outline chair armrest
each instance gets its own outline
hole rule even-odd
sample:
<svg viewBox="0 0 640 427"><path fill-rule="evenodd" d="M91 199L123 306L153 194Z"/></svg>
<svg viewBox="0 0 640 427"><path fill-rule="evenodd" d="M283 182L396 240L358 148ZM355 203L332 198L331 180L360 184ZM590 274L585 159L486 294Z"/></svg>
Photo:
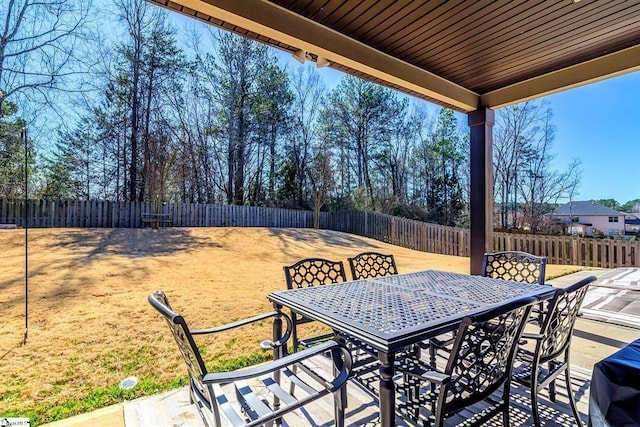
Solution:
<svg viewBox="0 0 640 427"><path fill-rule="evenodd" d="M408 369L396 369L396 371L434 383L442 385L448 383L451 378L449 375L430 369L425 369L421 367L416 366Z"/></svg>
<svg viewBox="0 0 640 427"><path fill-rule="evenodd" d="M235 322L222 325L215 327L204 329L191 329L190 331L192 335L216 333L236 328L242 326L260 321L268 318L273 317L279 313L275 312L268 312L249 318L240 320ZM284 314L281 315L285 316Z"/></svg>
<svg viewBox="0 0 640 427"><path fill-rule="evenodd" d="M229 372L215 373L209 373L203 377L203 384L222 384L229 383L240 380L244 380L253 378L288 367L309 358L326 352L331 350L333 362L339 370L332 381L324 383L325 388L330 391L334 391L346 383L351 373L352 363L352 358L350 352L345 346L334 341L328 341L323 343L278 359L271 362L247 368L244 368Z"/></svg>
<svg viewBox="0 0 640 427"><path fill-rule="evenodd" d="M527 339L542 340L544 337L544 335L537 333L527 332L523 332L520 338Z"/></svg>
<svg viewBox="0 0 640 427"><path fill-rule="evenodd" d="M257 322L278 315L285 319L287 326L285 332L279 340L275 342L268 340L262 341L262 347L278 347L287 342L292 332L292 321L287 314L275 312L271 312L265 313L249 318L211 328L203 329L191 329L190 332L193 335L202 335L222 332Z"/></svg>

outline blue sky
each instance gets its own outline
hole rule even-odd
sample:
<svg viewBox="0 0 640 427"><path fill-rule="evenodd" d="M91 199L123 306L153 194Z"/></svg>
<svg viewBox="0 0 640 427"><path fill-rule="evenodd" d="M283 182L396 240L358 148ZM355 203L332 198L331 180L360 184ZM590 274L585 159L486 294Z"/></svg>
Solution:
<svg viewBox="0 0 640 427"><path fill-rule="evenodd" d="M542 98L550 103L554 115L553 120L556 130L556 136L553 150L556 154L553 165L556 170L563 171L574 158L579 158L582 162L582 182L577 199L582 200L615 198L620 204L640 197L640 72L635 72L565 91ZM329 68L318 70L329 90L333 89L344 74ZM278 51L278 56L289 68L301 65L286 54ZM459 119L464 123L466 119L460 114ZM304 66L316 66L311 62ZM430 104L437 110L438 105Z"/></svg>
<svg viewBox="0 0 640 427"><path fill-rule="evenodd" d="M558 155L555 161L558 168L565 166L576 156L582 160L583 177L579 198L584 200L612 198L621 203L640 197L640 72L635 72L552 95L544 98L550 102L554 113L554 122L557 132L554 147Z"/></svg>

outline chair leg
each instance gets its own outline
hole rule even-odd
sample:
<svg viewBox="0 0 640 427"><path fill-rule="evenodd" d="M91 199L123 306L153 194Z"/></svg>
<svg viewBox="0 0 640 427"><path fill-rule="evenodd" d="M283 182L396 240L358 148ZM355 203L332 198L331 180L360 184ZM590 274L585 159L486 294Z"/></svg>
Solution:
<svg viewBox="0 0 640 427"><path fill-rule="evenodd" d="M544 318L545 302L540 302L539 306L538 321L538 326L541 327L543 323Z"/></svg>
<svg viewBox="0 0 640 427"><path fill-rule="evenodd" d="M572 391L571 379L569 363L567 357L567 362L566 369L564 373L565 375L566 387L569 400L572 410L578 426L582 427L583 425L578 412L573 390Z"/></svg>
<svg viewBox="0 0 640 427"><path fill-rule="evenodd" d="M530 383L529 385L531 393L531 402L532 414L535 427L541 427L539 412L538 399L538 369L533 367L532 368L530 378Z"/></svg>
<svg viewBox="0 0 640 427"><path fill-rule="evenodd" d="M549 400L555 403L556 401L556 389L555 378L549 383L548 388ZM551 360L548 364L549 373L550 372L556 368L555 364Z"/></svg>
<svg viewBox="0 0 640 427"><path fill-rule="evenodd" d="M342 421L344 424L344 414L345 410L348 406L348 394L347 390L348 384L345 384L339 392L341 399L340 404ZM338 342L344 345L349 348L347 340L340 336L334 333L334 339ZM343 368L341 362L340 365L335 367L334 373L337 375L339 371ZM338 418L336 418L336 425L338 425L337 422ZM348 350L351 352L353 350ZM357 358L353 360L357 360ZM340 361L343 359L339 359Z"/></svg>
<svg viewBox="0 0 640 427"><path fill-rule="evenodd" d="M537 399L538 399L537 387L533 386L531 389L531 400L532 412L534 424L536 427L540 427L541 423L540 422L538 403Z"/></svg>
<svg viewBox="0 0 640 427"><path fill-rule="evenodd" d="M510 413L509 415L510 407L510 383L508 379L505 385L504 384L503 401L504 407L502 412L503 418L503 426L508 427L510 424Z"/></svg>
<svg viewBox="0 0 640 427"><path fill-rule="evenodd" d="M335 427L345 427L345 418L346 396L346 386L341 388L334 393L334 409Z"/></svg>
<svg viewBox="0 0 640 427"><path fill-rule="evenodd" d="M297 352L298 350L298 342L297 329L297 325L296 314L292 312L291 314L292 326L292 353Z"/></svg>
<svg viewBox="0 0 640 427"><path fill-rule="evenodd" d="M293 312L291 312L292 328L292 353L296 353L298 348L297 333L297 322L296 317L297 315ZM291 382L289 389L289 394L293 395L295 390L295 383ZM295 364L291 368L294 375L298 374L297 373L297 368Z"/></svg>
<svg viewBox="0 0 640 427"><path fill-rule="evenodd" d="M406 396L407 402L407 411L411 417L415 420L419 420L420 402L420 388L421 384L420 380L405 373L403 373L402 387ZM433 413L433 405L431 405L431 409Z"/></svg>
<svg viewBox="0 0 640 427"><path fill-rule="evenodd" d="M295 391L295 384L292 380L290 383L289 390L289 394L293 396ZM296 365L292 365L291 368L292 373L295 375L297 375L297 367Z"/></svg>
<svg viewBox="0 0 640 427"><path fill-rule="evenodd" d="M345 410L348 404L347 399L347 384L345 384L333 393L335 427L345 427ZM335 364L334 369L334 374L337 376L343 367L343 360L336 349L332 349L330 355ZM347 346L346 340L342 337L334 333L334 339L341 344Z"/></svg>
<svg viewBox="0 0 640 427"><path fill-rule="evenodd" d="M430 341L428 350L429 352L429 365L432 369L436 370L437 366L437 351L436 344ZM429 389L430 389L430 399L433 403L433 397L436 392L436 385L430 381ZM432 405L432 411L434 406Z"/></svg>

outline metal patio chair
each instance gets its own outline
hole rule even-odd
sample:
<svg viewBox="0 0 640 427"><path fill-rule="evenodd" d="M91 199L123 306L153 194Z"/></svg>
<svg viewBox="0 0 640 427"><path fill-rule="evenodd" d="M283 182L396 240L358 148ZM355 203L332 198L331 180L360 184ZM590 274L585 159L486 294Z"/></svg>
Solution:
<svg viewBox="0 0 640 427"><path fill-rule="evenodd" d="M546 265L546 257L540 257L525 252L515 251L504 251L506 252L484 253L483 260L482 276L533 284L544 284Z"/></svg>
<svg viewBox="0 0 640 427"><path fill-rule="evenodd" d="M545 280L546 264L546 257L540 257L525 252L517 251L504 251L506 252L484 253L483 260L482 276L533 284L538 284L543 285ZM544 303L540 303L537 307L532 310L533 315L530 321L539 325L541 325L544 312Z"/></svg>
<svg viewBox="0 0 640 427"><path fill-rule="evenodd" d="M348 258L348 261L353 279L356 280L394 275L398 274L398 272L393 255L388 255L375 252L364 252L352 257Z"/></svg>
<svg viewBox="0 0 640 427"><path fill-rule="evenodd" d="M369 251L360 253L352 257L347 258L353 280L358 280L372 278L389 276L398 274L398 270L393 255ZM377 369L378 362L375 357L375 351L371 348L355 338L350 338L349 342L354 350L354 358L357 362L357 369L362 373L371 371ZM407 351L419 351L416 347ZM365 363L361 362L365 359Z"/></svg>
<svg viewBox="0 0 640 427"><path fill-rule="evenodd" d="M266 313L247 319L208 329L190 329L183 317L172 309L164 292L158 291L148 296L150 303L166 320L187 366L191 404L195 403L205 424L210 427L223 425L242 426L271 426L280 421L284 415L332 393L334 397L335 422L337 426L344 426L344 387L351 372L351 357L347 348L334 341L328 341L312 348L290 355L283 354L284 344L291 333L291 320L282 313L288 328L278 342L263 341L263 348L274 348L274 354L281 356L272 362L228 372L209 372L194 339L194 335L214 334L264 320L277 315L277 312ZM301 361L330 352L335 372L327 372L322 375L301 365ZM285 382L296 385L302 391L294 395L281 386ZM304 373L304 377L295 373L299 369ZM224 417L225 423L220 423Z"/></svg>
<svg viewBox="0 0 640 427"><path fill-rule="evenodd" d="M483 259L482 276L487 277L533 284L544 284L546 265L546 257L539 257L525 252L515 251L503 251L505 252L487 253L484 254ZM430 360L435 364L436 352L441 349L446 349L450 347L455 337L449 334L437 337L431 339L429 348ZM545 303L541 302L532 310L533 314L530 321L539 325L542 323Z"/></svg>
<svg viewBox="0 0 640 427"><path fill-rule="evenodd" d="M307 258L299 261L292 265L283 267L287 286L288 289L302 288L343 282L347 281L344 265L341 261L333 261L321 258ZM297 327L302 324L311 322L313 320L291 311L292 329L292 340L293 352L297 351L299 346L308 347L333 337L333 333L329 333L315 336L300 340L298 338Z"/></svg>
<svg viewBox="0 0 640 427"><path fill-rule="evenodd" d="M566 288L556 290L554 297L547 303L545 315L539 333L533 333L525 332L522 337L528 340L535 340L535 349L531 351L521 347L516 355L516 365L514 369L513 380L517 383L530 388L533 419L536 426L540 426L540 419L537 399L539 392L548 386L549 398L552 402L556 402L555 379L564 372L569 401L577 423L582 425L577 409L571 385L570 370L570 343L576 319L590 283L597 279L593 276L589 276Z"/></svg>
<svg viewBox="0 0 640 427"><path fill-rule="evenodd" d="M517 346L532 305L538 300L533 297L527 297L478 315L464 318L459 327L445 368L440 370L422 362L418 359L406 358L396 362L396 370L402 373L403 380L398 388L404 396L404 401L399 404L399 412L411 422L437 426L442 426L444 421L457 415L461 418L467 418L464 425L479 425L501 413L504 426L509 425L509 401L512 367ZM458 413L466 409L473 412L473 405L485 402L484 409L471 415ZM500 397L496 398L491 395L501 390Z"/></svg>

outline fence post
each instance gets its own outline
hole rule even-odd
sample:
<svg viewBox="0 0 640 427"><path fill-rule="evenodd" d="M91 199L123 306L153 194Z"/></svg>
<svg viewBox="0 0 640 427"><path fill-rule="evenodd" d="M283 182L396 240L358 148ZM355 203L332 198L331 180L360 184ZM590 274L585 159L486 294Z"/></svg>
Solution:
<svg viewBox="0 0 640 427"><path fill-rule="evenodd" d="M390 242L391 244L395 244L396 238L395 239L396 233L396 222L394 217L391 217L391 231Z"/></svg>
<svg viewBox="0 0 640 427"><path fill-rule="evenodd" d="M364 214L364 236L369 237L368 230L368 211L365 211Z"/></svg>

